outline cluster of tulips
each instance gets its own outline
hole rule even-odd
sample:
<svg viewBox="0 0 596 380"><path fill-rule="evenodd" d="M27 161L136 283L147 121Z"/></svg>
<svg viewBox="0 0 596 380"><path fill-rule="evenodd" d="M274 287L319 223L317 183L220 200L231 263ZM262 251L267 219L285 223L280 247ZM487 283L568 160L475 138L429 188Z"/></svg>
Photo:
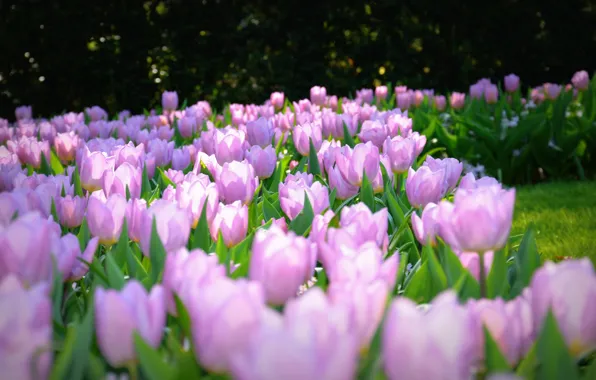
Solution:
<svg viewBox="0 0 596 380"><path fill-rule="evenodd" d="M312 87L310 98L291 104L278 92L262 105L231 104L220 116L205 102L179 107L176 92L164 92L161 109L136 116L124 111L111 120L100 106L47 119L33 119L30 106L16 109L17 122L0 121L0 375L7 379L144 378L148 379L229 378L246 380L289 379L512 379L537 376L541 378L592 378L596 365L590 356L596 347L596 273L588 259L541 263L531 228L522 238L510 235L516 192L503 186L494 178L463 174L463 164L456 159L422 154L428 138L412 129L413 122L406 109L420 100L442 106L447 100L428 92L396 90L397 108L382 111L376 106L387 101L387 87L359 91L355 101L328 96L324 87ZM485 85L481 92L490 101L493 88ZM451 94L450 104L457 107L459 94Z"/></svg>

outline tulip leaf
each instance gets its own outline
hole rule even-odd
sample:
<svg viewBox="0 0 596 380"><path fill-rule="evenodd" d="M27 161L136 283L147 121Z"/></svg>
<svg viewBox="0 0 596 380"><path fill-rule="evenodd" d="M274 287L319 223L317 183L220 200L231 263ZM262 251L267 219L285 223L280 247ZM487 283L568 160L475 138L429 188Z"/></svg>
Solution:
<svg viewBox="0 0 596 380"><path fill-rule="evenodd" d="M305 167L308 160L308 157L302 157L302 158L298 163L298 164L295 168L291 170L291 174L294 174L299 172L303 172L304 168Z"/></svg>
<svg viewBox="0 0 596 380"><path fill-rule="evenodd" d="M64 168L60 161L54 152L55 151L51 151L50 154L50 166L52 171L54 175L59 175L64 173Z"/></svg>
<svg viewBox="0 0 596 380"><path fill-rule="evenodd" d="M158 351L145 342L138 332L134 332L134 338L135 350L138 357L142 373L147 380L164 380L173 379L175 375L175 368L164 361Z"/></svg>
<svg viewBox="0 0 596 380"><path fill-rule="evenodd" d="M117 290L121 290L125 284L124 275L115 260L112 253L110 252L106 254L105 258L106 272L108 280L110 287Z"/></svg>
<svg viewBox="0 0 596 380"><path fill-rule="evenodd" d="M436 267L432 264L432 260L427 260L421 264L418 270L413 275L413 276L405 288L404 295L405 296L420 304L429 302L440 292L446 289L446 280L445 275L437 262L436 264L441 271L442 275L437 275L438 272Z"/></svg>
<svg viewBox="0 0 596 380"><path fill-rule="evenodd" d="M579 378L576 364L570 354L564 339L559 328L555 317L550 308L542 325L541 331L537 339L537 355L539 363L538 378L547 380L552 379L560 379L573 380Z"/></svg>
<svg viewBox="0 0 596 380"><path fill-rule="evenodd" d="M159 177L162 182L162 186L159 187L163 189L161 190L165 190L168 186L172 186L175 190L176 187L176 184L168 177L162 169L162 168L157 167L159 168L155 168L158 170L160 177Z"/></svg>
<svg viewBox="0 0 596 380"><path fill-rule="evenodd" d="M126 217L125 217L122 224L121 233L117 244L112 251L113 257L118 267L122 268L126 262L126 258L128 251L128 244L129 240L128 229L128 222Z"/></svg>
<svg viewBox="0 0 596 380"><path fill-rule="evenodd" d="M149 202L151 195L152 190L147 170L147 166L146 163L143 167L142 175L141 192L141 198L148 202Z"/></svg>
<svg viewBox="0 0 596 380"><path fill-rule="evenodd" d="M218 238L215 244L215 253L218 258L220 263L226 267L226 274L229 275L230 273L230 263L229 250L225 243L223 239L223 235L221 231L218 231Z"/></svg>
<svg viewBox="0 0 596 380"><path fill-rule="evenodd" d="M41 160L40 173L41 173L48 176L52 175L52 172L50 164L49 164L45 154L42 152L40 155Z"/></svg>
<svg viewBox="0 0 596 380"><path fill-rule="evenodd" d="M402 226L405 222L407 225L408 221L403 210L400 206L396 199L391 190L386 186L384 191L386 199L387 208L396 226ZM404 237L400 237L399 243L412 243L410 252L414 252L416 255L410 255L409 259L411 263L415 263L415 261L421 256L416 245L416 241L412 232L409 227L404 230L405 232Z"/></svg>
<svg viewBox="0 0 596 380"><path fill-rule="evenodd" d="M177 319L180 326L186 337L190 339L192 334L191 327L191 322L189 314L187 308L176 294L174 294L174 298L176 306L177 315L178 315Z"/></svg>
<svg viewBox="0 0 596 380"><path fill-rule="evenodd" d="M126 259L128 272L130 276L135 278L141 282L147 278L148 278L148 274L145 268L139 259L139 255L143 255L137 250L137 252L133 252L133 251L129 246L127 250Z"/></svg>
<svg viewBox="0 0 596 380"><path fill-rule="evenodd" d="M469 299L480 299L480 287L478 281L471 275L469 271L463 270L461 277L458 280L453 286L453 288L458 294L460 300L465 301Z"/></svg>
<svg viewBox="0 0 596 380"><path fill-rule="evenodd" d="M176 365L176 373L173 379L178 380L198 379L201 378L201 372L194 355L191 351L186 352L180 352L177 358ZM211 378L215 380L215 377Z"/></svg>
<svg viewBox="0 0 596 380"><path fill-rule="evenodd" d="M329 194L329 209L333 209L333 206L335 202L337 194L336 188L333 188Z"/></svg>
<svg viewBox="0 0 596 380"><path fill-rule="evenodd" d="M529 378L533 378L535 374L535 370L537 363L536 351L537 349L537 342L534 342L529 350L525 356L518 365L516 369L516 374L521 377L525 379Z"/></svg>
<svg viewBox="0 0 596 380"><path fill-rule="evenodd" d="M76 196L78 196L82 197L83 195L83 191L80 179L80 176L78 167L77 165L74 169L72 176L72 179L74 187L74 192Z"/></svg>
<svg viewBox="0 0 596 380"><path fill-rule="evenodd" d="M355 143L345 122L342 123L343 129L343 142L351 148L354 148L355 144Z"/></svg>
<svg viewBox="0 0 596 380"><path fill-rule="evenodd" d="M197 249L197 248L201 249L205 252L208 252L211 244L212 243L209 228L206 212L207 212L207 202L205 202L202 209L198 224L194 230L190 244L190 250Z"/></svg>
<svg viewBox="0 0 596 380"><path fill-rule="evenodd" d="M81 251L83 252L88 243L91 238L86 217L84 217L81 225L78 232L77 236L78 238Z"/></svg>
<svg viewBox="0 0 596 380"><path fill-rule="evenodd" d="M366 174L367 173L363 173L363 179L362 184L360 190L360 199L374 214L375 210L375 202L373 189L371 183Z"/></svg>
<svg viewBox="0 0 596 380"><path fill-rule="evenodd" d="M63 280L63 276L58 268L58 264L55 258L56 257L52 257L52 308L53 320L60 325L64 324L61 312L63 299L64 289Z"/></svg>
<svg viewBox="0 0 596 380"><path fill-rule="evenodd" d="M267 198L268 197L263 197L263 209L264 219L265 221L269 221L271 219L277 219L281 218L281 214L280 213Z"/></svg>
<svg viewBox="0 0 596 380"><path fill-rule="evenodd" d="M309 173L313 174L313 176L316 176L321 174L321 170L317 155L317 151L314 146L313 142L311 138L309 138L309 154L308 163Z"/></svg>
<svg viewBox="0 0 596 380"><path fill-rule="evenodd" d="M485 366L488 373L495 373L509 371L510 367L506 358L501 351L498 345L493 338L490 332L485 325L483 326L484 334L484 342L485 362Z"/></svg>
<svg viewBox="0 0 596 380"><path fill-rule="evenodd" d="M151 265L150 278L151 284L156 284L159 280L160 276L162 273L165 261L166 252L158 233L156 217L154 215L152 223L152 228L150 240L150 256Z"/></svg>
<svg viewBox="0 0 596 380"><path fill-rule="evenodd" d="M492 266L489 273L487 282L488 298L494 298L503 296L506 292L508 283L507 279L506 251L502 249L494 252L493 257Z"/></svg>
<svg viewBox="0 0 596 380"><path fill-rule="evenodd" d="M50 376L50 380L73 379L81 379L88 364L89 352L93 336L93 323L94 319L93 304L94 303L90 302L86 313L82 321L68 326L66 337L63 347L53 366Z"/></svg>
<svg viewBox="0 0 596 380"><path fill-rule="evenodd" d="M51 199L51 215L53 219L56 223L60 224L60 221L58 217L55 200L53 196Z"/></svg>
<svg viewBox="0 0 596 380"><path fill-rule="evenodd" d="M178 127L178 120L175 118L172 124L174 131L174 142L176 147L180 147L180 146L184 145L184 137L182 136Z"/></svg>
<svg viewBox="0 0 596 380"><path fill-rule="evenodd" d="M515 256L515 260L517 268L516 283L511 295L513 297L520 294L523 289L529 285L534 272L534 271L540 267L540 256L537 250L535 226L530 225L523 237L517 252Z"/></svg>
<svg viewBox="0 0 596 380"><path fill-rule="evenodd" d="M439 255L440 261L447 278L448 286L453 287L460 279L465 270L462 265L460 260L450 247L445 244L441 244L439 248Z"/></svg>
<svg viewBox="0 0 596 380"><path fill-rule="evenodd" d="M586 367L582 375L581 379L589 380L596 379L596 359L593 358L589 366Z"/></svg>
<svg viewBox="0 0 596 380"><path fill-rule="evenodd" d="M314 217L314 212L309 198L306 192L304 192L304 205L302 211L290 222L289 226L289 230L294 231L298 235L305 235L308 231L312 224Z"/></svg>

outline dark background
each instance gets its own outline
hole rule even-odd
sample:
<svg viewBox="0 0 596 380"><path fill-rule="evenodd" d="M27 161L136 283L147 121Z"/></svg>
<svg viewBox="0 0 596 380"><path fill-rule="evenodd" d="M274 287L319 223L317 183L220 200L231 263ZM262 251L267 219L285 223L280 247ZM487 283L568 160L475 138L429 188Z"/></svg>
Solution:
<svg viewBox="0 0 596 380"><path fill-rule="evenodd" d="M338 0L300 1L268 0L254 1L198 0L190 1L40 0L0 1L0 116L14 118L14 106L32 103L35 115L48 115L98 104L111 112L126 109L137 112L158 104L161 91L171 88L190 101L207 99L217 108L228 102L262 103L273 90L282 90L292 99L307 97L309 88L316 84L325 85L332 94L347 95L362 87L370 87L382 82L401 83L416 88L434 88L438 90L467 90L470 83L485 75L497 80L511 72L517 73L525 84L534 86L546 81L567 82L576 70L587 69L591 74L596 68L596 0L530 0L440 1L422 0L400 1L358 1Z"/></svg>

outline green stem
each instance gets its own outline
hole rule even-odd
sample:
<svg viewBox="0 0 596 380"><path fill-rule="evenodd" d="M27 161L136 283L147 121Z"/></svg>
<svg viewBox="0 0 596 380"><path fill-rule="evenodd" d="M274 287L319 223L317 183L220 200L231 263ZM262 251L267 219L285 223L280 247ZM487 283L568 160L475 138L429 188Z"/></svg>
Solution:
<svg viewBox="0 0 596 380"><path fill-rule="evenodd" d="M130 380L138 380L138 370L135 362L133 361L132 361L126 366L128 367L129 377Z"/></svg>
<svg viewBox="0 0 596 380"><path fill-rule="evenodd" d="M401 197L402 185L403 174L399 173L395 173L394 175L395 181L396 190L398 198L399 197Z"/></svg>
<svg viewBox="0 0 596 380"><path fill-rule="evenodd" d="M478 253L479 257L479 277L480 297L482 298L486 298L487 293L486 284L486 277L484 261L484 255L483 251Z"/></svg>

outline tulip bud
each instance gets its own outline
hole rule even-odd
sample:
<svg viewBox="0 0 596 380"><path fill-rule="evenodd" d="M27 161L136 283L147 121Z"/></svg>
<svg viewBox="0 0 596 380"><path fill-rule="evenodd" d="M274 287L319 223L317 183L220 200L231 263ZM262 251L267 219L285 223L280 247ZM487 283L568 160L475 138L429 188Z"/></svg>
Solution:
<svg viewBox="0 0 596 380"><path fill-rule="evenodd" d="M409 201L412 206L418 208L423 208L429 203L438 203L446 193L447 189L447 184L445 178L445 169L434 170L428 166L421 166L416 172L411 168L409 169L408 176L406 180L406 193Z"/></svg>
<svg viewBox="0 0 596 380"><path fill-rule="evenodd" d="M55 198L55 205L59 220L62 225L68 228L74 228L81 225L86 211L87 203L87 199L77 196L66 195L65 197L59 197Z"/></svg>
<svg viewBox="0 0 596 380"><path fill-rule="evenodd" d="M213 221L210 225L210 230L211 236L214 241L218 240L219 233L221 233L225 244L228 247L234 246L242 241L246 236L248 228L248 208L239 201L236 201L227 205L220 203L218 210Z"/></svg>
<svg viewBox="0 0 596 380"><path fill-rule="evenodd" d="M127 201L125 197L117 193L112 194L106 199L101 192L94 192L89 198L87 212L87 219L88 225L91 235L99 237L100 243L108 246L117 242L120 235L125 214Z"/></svg>
<svg viewBox="0 0 596 380"><path fill-rule="evenodd" d="M164 91L162 94L162 107L164 110L173 111L177 109L178 107L178 96L177 92L173 91Z"/></svg>

